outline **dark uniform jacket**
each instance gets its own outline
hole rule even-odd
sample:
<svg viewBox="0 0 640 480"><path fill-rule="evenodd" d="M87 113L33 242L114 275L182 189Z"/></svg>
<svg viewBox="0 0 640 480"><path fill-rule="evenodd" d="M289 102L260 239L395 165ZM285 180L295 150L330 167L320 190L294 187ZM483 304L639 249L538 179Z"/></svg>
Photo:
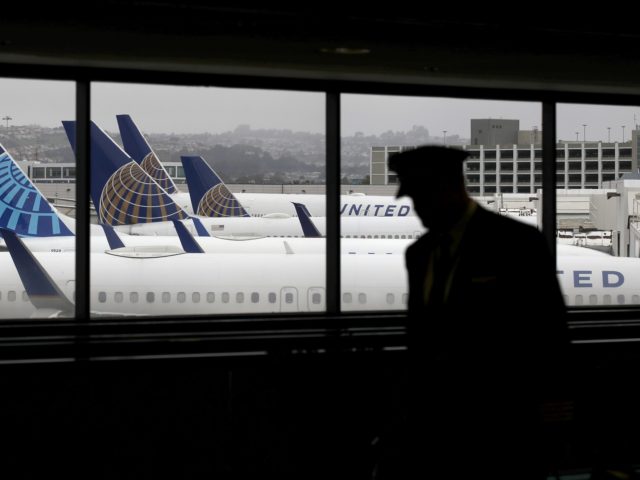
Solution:
<svg viewBox="0 0 640 480"><path fill-rule="evenodd" d="M437 476L465 478L477 475L510 478L540 478L542 469L539 406L562 383L563 361L568 344L564 304L553 263L544 236L533 227L478 207L468 223L457 252L457 265L452 274L448 296L444 304L436 307L425 305L424 288L427 269L436 240L433 234L426 234L407 249L406 262L409 278L409 352L410 364L409 411L404 440L407 450L414 450L412 459Z"/></svg>

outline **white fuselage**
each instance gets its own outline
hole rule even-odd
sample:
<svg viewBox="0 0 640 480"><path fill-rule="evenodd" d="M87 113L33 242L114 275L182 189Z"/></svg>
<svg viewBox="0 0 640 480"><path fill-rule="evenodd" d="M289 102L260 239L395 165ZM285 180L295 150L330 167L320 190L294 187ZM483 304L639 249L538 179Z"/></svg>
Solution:
<svg viewBox="0 0 640 480"><path fill-rule="evenodd" d="M268 236L279 237L300 237L304 236L300 221L297 217L268 216L259 218L249 217L234 217L200 218L208 233L213 236L260 237ZM341 217L341 236L348 238L390 238L399 239L416 238L423 234L425 230L419 218L415 216L386 218L376 217ZM163 236L176 235L173 223L169 222L140 223L142 224L124 225L116 227L117 231L135 235L158 235ZM325 235L326 217L312 217L311 219L321 235ZM186 221L185 224L192 234L197 235L191 222Z"/></svg>
<svg viewBox="0 0 640 480"><path fill-rule="evenodd" d="M326 216L326 196L319 194L282 194L260 193L234 193L235 197L250 215L259 217L274 213L284 213L292 216L296 215L292 202L304 204L313 216ZM381 195L371 196L359 194L340 195L340 208L341 216L368 216L391 217L415 216L412 202L407 196L397 199L393 196L385 196ZM188 193L181 192L170 195L173 201L192 215L191 199Z"/></svg>
<svg viewBox="0 0 640 480"><path fill-rule="evenodd" d="M261 254L272 253L277 254L290 252L297 253L325 253L326 245L326 238L254 238L195 237L195 240L205 253L224 253ZM389 239L345 239L341 239L341 251L346 254L403 254L407 246L414 240L406 239L395 240ZM164 247L170 247L176 249L181 249L180 239L176 235L170 236L143 236L119 234L120 238L126 247L131 248L145 247L148 251L159 250ZM34 237L21 239L31 252L51 252L55 253L75 251L75 237ZM105 236L97 234L90 237L90 252L95 253L102 253L111 249ZM0 239L0 247L4 247L4 242Z"/></svg>
<svg viewBox="0 0 640 480"><path fill-rule="evenodd" d="M316 254L259 254L253 255L179 254L142 258L131 258L103 253L91 254L91 311L109 314L177 315L321 311L325 309L325 256ZM407 287L403 255L342 255L342 282L344 294L342 304L342 310L397 310L405 308ZM35 310L27 297L10 255L6 252L0 252L0 270L4 273L0 280L0 315L4 318L25 318L34 314ZM34 255L69 299L73 298L75 288L74 273L74 255L70 253L37 253Z"/></svg>
<svg viewBox="0 0 640 480"><path fill-rule="evenodd" d="M325 256L316 254L266 254L244 255L222 254L185 254L167 252L163 255L147 255L144 259L101 253L91 254L91 311L118 314L176 315L322 311L325 307ZM563 255L559 257L558 276L567 305L640 304L640 259L594 255ZM403 255L345 255L341 259L342 291L341 306L344 311L393 310L405 308L407 289L405 264ZM0 315L4 318L25 318L36 311L29 301L11 258L7 252L0 252ZM74 253L35 253L36 257L69 299L74 297ZM529 298L523 291L523 300Z"/></svg>

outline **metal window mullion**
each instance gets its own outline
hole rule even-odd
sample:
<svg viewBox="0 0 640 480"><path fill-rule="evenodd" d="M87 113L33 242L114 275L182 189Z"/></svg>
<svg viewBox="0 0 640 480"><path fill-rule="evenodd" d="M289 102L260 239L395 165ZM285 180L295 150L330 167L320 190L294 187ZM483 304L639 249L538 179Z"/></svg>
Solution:
<svg viewBox="0 0 640 480"><path fill-rule="evenodd" d="M340 314L340 296L341 292L340 277L340 156L340 94L336 92L326 92L326 99L326 268L327 314Z"/></svg>
<svg viewBox="0 0 640 480"><path fill-rule="evenodd" d="M555 263L556 261L556 204L557 206L556 194L556 103L551 101L544 101L542 108L543 139L542 160L542 172L543 200L542 204L543 222L543 232L546 238Z"/></svg>
<svg viewBox="0 0 640 480"><path fill-rule="evenodd" d="M75 312L76 320L88 321L90 316L90 233L89 229L90 219L89 199L90 191L90 131L89 127L90 115L90 82L85 79L76 81L76 227L75 231L76 239L75 272Z"/></svg>

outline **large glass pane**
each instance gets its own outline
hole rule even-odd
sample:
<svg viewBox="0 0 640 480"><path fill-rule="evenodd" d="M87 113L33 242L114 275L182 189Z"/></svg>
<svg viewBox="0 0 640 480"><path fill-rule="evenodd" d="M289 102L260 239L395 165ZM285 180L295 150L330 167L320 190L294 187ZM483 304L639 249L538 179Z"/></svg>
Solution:
<svg viewBox="0 0 640 480"><path fill-rule="evenodd" d="M108 245L101 230L92 235L92 310L96 313L168 315L322 311L326 309L324 216L325 212L325 173L324 94L286 91L96 83L92 85L92 196L96 211L95 221L113 225L124 246Z"/></svg>
<svg viewBox="0 0 640 480"><path fill-rule="evenodd" d="M0 227L6 229L0 242L1 275L0 280L0 318L47 318L74 315L75 265L74 253L75 247L75 160L68 146L61 122L75 117L75 84L71 82L43 81L0 78Z"/></svg>
<svg viewBox="0 0 640 480"><path fill-rule="evenodd" d="M395 198L398 186L396 175L387 168L388 156L405 149L428 144L455 146L467 151L469 156L464 165L467 192L480 206L529 224L538 226L537 212L541 187L541 105L536 103L485 101L460 99L359 95L342 95L342 250L344 254L342 266L342 310L397 310L407 308L407 287L404 254L406 247L426 232L408 197ZM430 188L426 178L423 187ZM358 248L351 246L355 238Z"/></svg>
<svg viewBox="0 0 640 480"><path fill-rule="evenodd" d="M640 109L636 107L562 104L557 107L558 173L565 181L558 181L557 208L558 266L567 305L597 306L638 304L638 296L631 282L640 272L640 203L640 183L638 175Z"/></svg>

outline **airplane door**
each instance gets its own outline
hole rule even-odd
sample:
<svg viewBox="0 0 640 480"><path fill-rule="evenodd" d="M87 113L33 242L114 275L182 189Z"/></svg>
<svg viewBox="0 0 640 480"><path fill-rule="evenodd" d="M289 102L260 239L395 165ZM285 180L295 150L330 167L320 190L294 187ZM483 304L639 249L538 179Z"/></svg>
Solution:
<svg viewBox="0 0 640 480"><path fill-rule="evenodd" d="M325 289L321 287L312 287L308 289L307 302L309 312L310 311L323 311L326 309L325 302Z"/></svg>
<svg viewBox="0 0 640 480"><path fill-rule="evenodd" d="M280 294L280 312L294 312L299 311L298 304L298 293L297 288L293 287L282 287Z"/></svg>

